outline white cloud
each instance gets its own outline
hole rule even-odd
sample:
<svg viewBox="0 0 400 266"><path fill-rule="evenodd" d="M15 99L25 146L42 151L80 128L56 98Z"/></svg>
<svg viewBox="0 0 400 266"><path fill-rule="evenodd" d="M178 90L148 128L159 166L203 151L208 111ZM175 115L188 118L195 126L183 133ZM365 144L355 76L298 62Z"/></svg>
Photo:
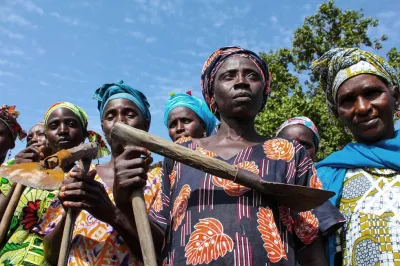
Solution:
<svg viewBox="0 0 400 266"><path fill-rule="evenodd" d="M81 83L85 83L88 81L84 80L76 79L71 77L62 75L57 73L52 73L52 76L58 79L69 81Z"/></svg>
<svg viewBox="0 0 400 266"><path fill-rule="evenodd" d="M139 31L131 31L130 33L129 31L129 35L137 39L145 41L147 43L152 43L158 40L156 39L158 38L156 38L152 36L147 36L141 32Z"/></svg>
<svg viewBox="0 0 400 266"><path fill-rule="evenodd" d="M201 48L209 48L209 46L205 41L203 37L197 37L196 40L196 45L200 47Z"/></svg>
<svg viewBox="0 0 400 266"><path fill-rule="evenodd" d="M39 84L43 86L49 86L50 84L50 83L43 81L39 81Z"/></svg>
<svg viewBox="0 0 400 266"><path fill-rule="evenodd" d="M8 56L24 56L25 54L25 52L20 49L16 47L13 47L3 46L1 42L0 44L0 53L5 55Z"/></svg>
<svg viewBox="0 0 400 266"><path fill-rule="evenodd" d="M244 16L248 14L249 14L249 13L251 9L250 5L246 5L245 7L240 7L240 8L235 6L233 9L233 15L236 16Z"/></svg>
<svg viewBox="0 0 400 266"><path fill-rule="evenodd" d="M30 12L35 12L41 15L45 14L44 13L43 9L36 5L36 4L29 0L18 0L17 3L18 3L24 7L24 8Z"/></svg>
<svg viewBox="0 0 400 266"><path fill-rule="evenodd" d="M11 39L23 39L24 37L24 36L18 33L16 33L10 30L4 28L0 28L0 34L2 34L6 36Z"/></svg>
<svg viewBox="0 0 400 266"><path fill-rule="evenodd" d="M50 15L67 24L71 25L76 26L80 24L78 19L67 16L60 15L58 12L51 12Z"/></svg>
<svg viewBox="0 0 400 266"><path fill-rule="evenodd" d="M43 48L39 47L36 49L36 52L41 55L45 54L46 52Z"/></svg>
<svg viewBox="0 0 400 266"><path fill-rule="evenodd" d="M271 15L270 20L273 24L277 24L278 22L278 18L276 16L272 16Z"/></svg>
<svg viewBox="0 0 400 266"><path fill-rule="evenodd" d="M9 77L16 78L20 79L21 77L21 76L12 72L9 72L0 70L0 77Z"/></svg>
<svg viewBox="0 0 400 266"><path fill-rule="evenodd" d="M125 17L124 20L125 23L134 23L134 20L128 17Z"/></svg>
<svg viewBox="0 0 400 266"><path fill-rule="evenodd" d="M18 69L21 68L21 65L13 62L8 61L10 60L0 59L0 65L8 66L9 67Z"/></svg>
<svg viewBox="0 0 400 266"><path fill-rule="evenodd" d="M30 28L37 29L38 27L23 17L15 14L10 14L6 15L5 13L1 13L0 16L0 21L7 23L14 24L24 27Z"/></svg>

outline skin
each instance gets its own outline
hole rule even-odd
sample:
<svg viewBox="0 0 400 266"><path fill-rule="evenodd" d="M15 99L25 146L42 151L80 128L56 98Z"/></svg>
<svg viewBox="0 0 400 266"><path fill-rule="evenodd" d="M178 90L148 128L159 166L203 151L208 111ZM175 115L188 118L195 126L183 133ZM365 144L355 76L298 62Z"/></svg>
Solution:
<svg viewBox="0 0 400 266"><path fill-rule="evenodd" d="M7 125L1 120L0 121L0 164L2 164L4 162L7 155L7 152L15 147L15 142L11 132Z"/></svg>
<svg viewBox="0 0 400 266"><path fill-rule="evenodd" d="M135 176L134 181L138 182L144 187L147 176L147 172L152 161L149 151L140 147L124 146L111 138L111 132L113 125L117 122L121 122L133 127L147 131L149 127L148 121L144 119L136 105L130 101L125 99L114 99L108 103L104 110L102 120L102 128L107 140L111 147L112 155L110 161L96 167L98 174L108 187L113 188L113 192L115 205L110 199L102 184L94 180L97 171L91 171L85 175L80 168L75 168L70 172L70 176L76 181L73 183L66 184L61 187L59 197L64 207L72 209L76 214L82 210L86 210L96 218L112 226L119 234L124 236L124 239L136 257L141 258L141 253L133 212L129 198L131 190L125 190L125 182L120 182L120 178L127 174ZM44 238L45 250L46 259L53 264L57 263L62 236L62 232L65 222L65 215L60 223L56 225L54 230ZM153 235L163 240L163 232L153 225L154 229ZM127 169L124 164L125 160L133 162L135 169Z"/></svg>
<svg viewBox="0 0 400 266"><path fill-rule="evenodd" d="M41 152L41 160L51 155L51 150L49 146L47 145L47 141L45 133L44 125L42 124L36 124L29 130L27 138L27 147L32 146L37 147Z"/></svg>
<svg viewBox="0 0 400 266"><path fill-rule="evenodd" d="M378 141L394 137L394 124L393 119L395 108L399 102L399 91L398 87L394 87L394 93L390 91L388 85L381 79L375 75L367 74L362 74L353 77L347 80L339 87L337 97L337 117L349 128L357 142L369 145Z"/></svg>
<svg viewBox="0 0 400 266"><path fill-rule="evenodd" d="M303 125L289 125L283 129L279 132L278 137L280 137L295 140L297 141L306 148L311 159L314 161L316 160L316 154L317 150L316 148L316 144L314 140L314 133L310 129Z"/></svg>
<svg viewBox="0 0 400 266"><path fill-rule="evenodd" d="M254 145L266 140L265 137L258 135L254 127L254 123L256 115L260 111L263 99L264 85L261 74L255 64L247 58L237 57L232 57L223 63L216 75L214 83L214 97L220 113L220 117L221 125L216 135L205 138L195 139L193 141L208 150L216 153L221 157L225 159L231 158L243 149ZM324 255L324 249L320 240L317 240L297 254L298 261L303 265L327 265ZM130 183L126 188L134 189L143 186L143 182L134 181L135 176L131 175L125 170L125 175L118 176L120 182ZM133 162L124 160L125 169L132 169L134 166ZM163 242L156 238L153 239L158 250ZM120 174L116 169L116 175Z"/></svg>
<svg viewBox="0 0 400 266"><path fill-rule="evenodd" d="M206 130L204 122L199 118L197 114L190 109L182 106L183 107L177 107L172 110L169 114L168 119L168 130L170 138L174 141L177 141L179 138L184 137L201 138L205 136Z"/></svg>

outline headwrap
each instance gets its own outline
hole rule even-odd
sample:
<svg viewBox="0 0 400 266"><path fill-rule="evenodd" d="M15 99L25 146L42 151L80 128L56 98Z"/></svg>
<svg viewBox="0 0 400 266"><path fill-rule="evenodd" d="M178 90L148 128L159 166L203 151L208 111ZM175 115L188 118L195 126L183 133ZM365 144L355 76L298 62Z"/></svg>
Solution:
<svg viewBox="0 0 400 266"><path fill-rule="evenodd" d="M288 126L293 125L303 125L310 129L313 133L314 137L314 141L316 145L317 150L319 146L319 141L320 139L318 130L314 123L313 124L312 120L307 117L303 116L298 116L289 119L282 124L277 131L276 134L277 135L285 128Z"/></svg>
<svg viewBox="0 0 400 266"><path fill-rule="evenodd" d="M168 118L171 111L177 107L186 107L190 109L197 114L200 119L204 122L206 128L206 132L207 136L210 136L212 132L215 128L216 123L216 119L214 115L210 111L206 103L202 100L194 96L192 96L190 90L186 93L171 93L170 98L167 102L165 106L164 117L164 123L168 128Z"/></svg>
<svg viewBox="0 0 400 266"><path fill-rule="evenodd" d="M4 122L5 124L9 129L15 141L18 136L19 140L23 140L27 135L26 131L23 130L20 125L17 121L17 117L18 118L20 113L15 109L15 106L4 105L0 106L0 120Z"/></svg>
<svg viewBox="0 0 400 266"><path fill-rule="evenodd" d="M148 122L151 123L150 105L147 100L146 96L140 91L135 89L128 85L123 83L122 79L121 81L114 83L105 84L101 87L96 90L93 98L98 101L98 109L100 112L100 118L102 119L104 109L108 102L112 100L121 98L126 99L134 103L139 109L141 113Z"/></svg>
<svg viewBox="0 0 400 266"><path fill-rule="evenodd" d="M69 102L59 102L57 103L52 105L46 112L44 118L44 126L46 130L47 126L48 119L52 113L56 110L60 108L65 108L71 110L79 119L81 123L83 128L86 129L88 134L88 138L89 142L97 143L99 149L98 151L97 158L101 158L105 156L110 154L110 152L107 147L105 143L100 135L94 131L91 131L87 130L87 129L88 125L88 116L86 112L80 107Z"/></svg>
<svg viewBox="0 0 400 266"><path fill-rule="evenodd" d="M230 47L224 47L219 49L212 54L206 61L204 65L202 70L201 81L200 86L201 84L202 91L204 98L210 109L216 116L219 120L219 113L215 104L212 100L214 93L213 84L215 76L219 69L226 60L231 57L234 56L244 57L250 59L257 67L262 74L263 82L265 84L264 91L264 96L262 106L260 111L264 108L270 91L271 76L268 70L267 63L263 60L255 53L249 50L244 49L236 46Z"/></svg>
<svg viewBox="0 0 400 266"><path fill-rule="evenodd" d="M313 63L313 70L320 74L320 82L326 94L329 109L335 114L337 111L337 93L340 86L343 82L350 78L360 74L371 74L379 76L388 82L390 89L394 86L399 86L399 81L396 75L396 71L390 66L380 57L368 52L355 48L335 48L327 52L320 58Z"/></svg>

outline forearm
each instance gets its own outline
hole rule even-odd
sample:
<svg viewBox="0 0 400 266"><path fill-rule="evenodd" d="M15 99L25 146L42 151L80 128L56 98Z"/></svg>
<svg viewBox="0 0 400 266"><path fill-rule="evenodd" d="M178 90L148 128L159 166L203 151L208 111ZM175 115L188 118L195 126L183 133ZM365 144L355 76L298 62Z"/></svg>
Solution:
<svg viewBox="0 0 400 266"><path fill-rule="evenodd" d="M44 254L46 259L51 265L55 265L57 264L59 255L63 231L66 219L66 214L64 213L62 218L60 222L56 225L52 232L51 232L44 237Z"/></svg>
<svg viewBox="0 0 400 266"><path fill-rule="evenodd" d="M318 237L318 238L313 241L313 242L302 249L296 253L297 262L302 265L307 266L328 266L328 263L325 255L325 251L322 239L322 237Z"/></svg>
<svg viewBox="0 0 400 266"><path fill-rule="evenodd" d="M138 234L134 218L133 211L129 211L129 209L132 210L132 208L120 208L123 210L117 209L119 214L117 219L118 223L113 227L119 234L123 236L124 239L127 243L131 250L138 258L142 258L141 251ZM164 234L162 230L156 225L153 222L149 221L150 223L151 231L156 254L158 257L161 253L162 245L164 241Z"/></svg>

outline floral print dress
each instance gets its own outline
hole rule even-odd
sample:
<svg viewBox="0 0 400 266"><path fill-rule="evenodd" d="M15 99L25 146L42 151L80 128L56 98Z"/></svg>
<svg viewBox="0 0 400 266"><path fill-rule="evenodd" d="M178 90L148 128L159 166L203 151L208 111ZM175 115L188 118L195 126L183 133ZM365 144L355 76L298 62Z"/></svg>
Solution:
<svg viewBox="0 0 400 266"><path fill-rule="evenodd" d="M238 184L200 171L177 162L171 167L164 167L158 176L161 183L161 191L157 194L149 212L150 219L166 231L166 236L161 264L166 265L235 265L239 266L260 265L296 265L295 252L316 239L319 232L323 235L330 234L344 222L343 218L335 207L327 202L313 210L299 213L279 204L277 200ZM225 162L257 174L265 181L301 185L322 188L312 161L308 156L307 152L298 142L275 138L243 150ZM182 145L212 157L222 160L219 156L193 143L189 138L181 141Z"/></svg>
<svg viewBox="0 0 400 266"><path fill-rule="evenodd" d="M50 204L57 194L59 190L49 191L30 188L26 188L23 192L13 216L6 239L6 243L2 248L0 252L0 265L49 265L44 257L43 250L43 239L33 232L34 227L42 216L43 216ZM0 180L0 192L6 197L10 191L13 183L6 179L1 177ZM6 163L6 165L11 165L15 163L14 158Z"/></svg>

